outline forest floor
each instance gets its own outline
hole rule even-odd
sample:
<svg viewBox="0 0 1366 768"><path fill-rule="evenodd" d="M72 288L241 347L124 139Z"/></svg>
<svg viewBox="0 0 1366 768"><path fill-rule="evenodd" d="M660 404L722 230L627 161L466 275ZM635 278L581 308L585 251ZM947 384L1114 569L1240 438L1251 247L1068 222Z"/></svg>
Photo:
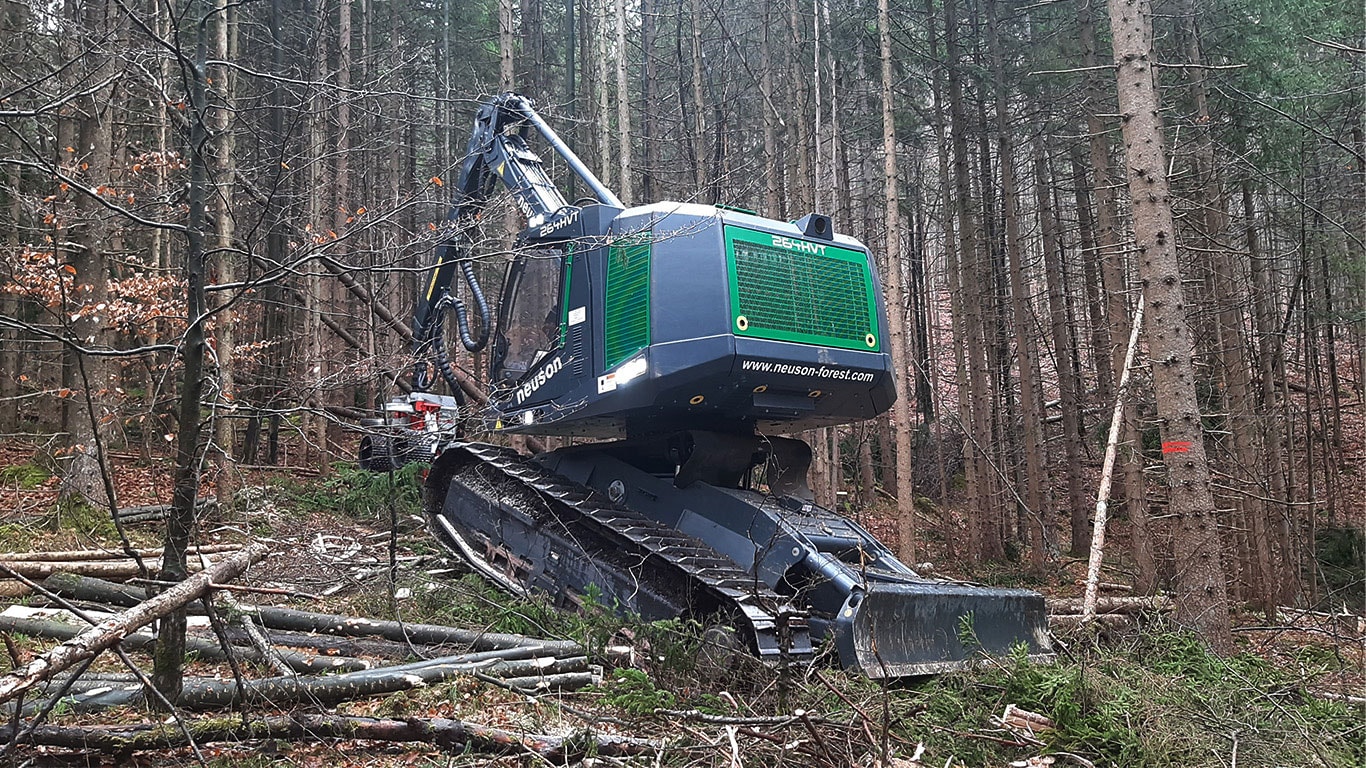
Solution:
<svg viewBox="0 0 1366 768"><path fill-rule="evenodd" d="M1039 666L1020 658L992 661L975 670L885 685L847 675L828 662L780 673L746 663L720 675L699 662L697 629L681 622L636 623L601 611L569 616L540 601L509 598L464 575L428 537L417 515L416 479L405 472L392 489L386 476L361 473L339 464L324 476L309 468L251 469L235 508L208 510L198 531L201 543L265 542L275 555L251 569L241 583L296 592L308 597L238 595L242 602L260 601L322 612L427 622L579 641L603 670L602 683L576 692L526 696L471 678L337 706L339 714L398 718L446 717L519 732L561 735L585 731L647 739L657 747L646 759L590 758L583 765L737 766L1111 766L1366 766L1366 620L1339 610L1236 616L1238 653L1220 659L1158 615L1102 634L1062 635L1057 663ZM118 540L106 514L55 508L55 484L33 444L0 443L0 551L116 548ZM211 765L541 765L539 758L446 754L434 747L322 739L214 744L203 749ZM169 502L170 461L116 451L112 459L122 508ZM1044 580L1005 568L980 573L940 573L1038 589L1052 598L1079 596L1084 563L1064 561ZM96 714L55 714L59 724L142 722L148 715L127 708ZM190 764L194 756L183 750L121 756L125 765ZM1054 726L1032 732L1010 726L1007 704L1047 716ZM159 546L158 524L129 526L135 546ZM891 528L884 509L866 510L865 523L880 534ZM227 676L226 667L196 660L195 673ZM39 761L69 762L69 752L30 751ZM391 539L398 581L388 580ZM41 652L42 642L23 640L25 652ZM1106 580L1123 581L1123 569L1106 574Z"/></svg>

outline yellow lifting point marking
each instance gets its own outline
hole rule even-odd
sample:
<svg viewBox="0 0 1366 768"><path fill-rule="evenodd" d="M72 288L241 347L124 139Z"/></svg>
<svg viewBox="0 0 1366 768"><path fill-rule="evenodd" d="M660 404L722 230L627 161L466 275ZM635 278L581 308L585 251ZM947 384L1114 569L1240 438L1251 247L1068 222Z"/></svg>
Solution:
<svg viewBox="0 0 1366 768"><path fill-rule="evenodd" d="M697 405L702 403L706 398L702 395L694 395L688 402L692 405Z"/></svg>
<svg viewBox="0 0 1366 768"><path fill-rule="evenodd" d="M436 285L439 272L444 260L441 260L432 268L432 276L426 296L428 302L432 298Z"/></svg>
<svg viewBox="0 0 1366 768"><path fill-rule="evenodd" d="M735 323L737 328L741 331L747 330L749 326L749 321L745 316L741 315L736 318Z"/></svg>
<svg viewBox="0 0 1366 768"><path fill-rule="evenodd" d="M753 389L753 393L761 393L765 392L768 388L766 384L762 384L757 386Z"/></svg>
<svg viewBox="0 0 1366 768"><path fill-rule="evenodd" d="M871 332L865 336L865 342L869 348L876 347L877 339Z"/></svg>

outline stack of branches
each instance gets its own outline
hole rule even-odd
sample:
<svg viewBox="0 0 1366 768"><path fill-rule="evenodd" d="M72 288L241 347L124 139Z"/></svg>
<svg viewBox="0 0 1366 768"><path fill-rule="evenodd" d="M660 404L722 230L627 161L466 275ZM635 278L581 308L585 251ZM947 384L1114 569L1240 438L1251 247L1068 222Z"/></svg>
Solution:
<svg viewBox="0 0 1366 768"><path fill-rule="evenodd" d="M19 577L60 609L12 608L0 616L0 627L15 668L0 678L0 704L12 719L0 735L6 753L22 743L85 748L117 753L210 741L333 737L426 742L446 749L565 756L577 750L630 753L632 740L591 737L574 739L515 735L469 723L438 718L395 721L327 715L277 715L226 723L220 718L189 721L182 712L263 707L327 707L345 701L386 694L467 676L526 694L578 688L601 679L576 643L431 625L394 622L231 603L226 609L210 600L210 593L236 578L268 551L259 543L233 553L152 598L132 586L74 574L53 574L40 583ZM156 639L141 629L179 608L207 617L207 625L191 630L186 649L202 659L227 661L232 678L186 677L176 702L165 701L126 652L153 648ZM121 705L170 707L176 714L175 724L102 727L43 725L59 704L65 711L88 712ZM60 644L24 664L9 633L62 640ZM128 672L91 672L90 665L105 650L117 653ZM274 669L274 675L248 678L243 661Z"/></svg>

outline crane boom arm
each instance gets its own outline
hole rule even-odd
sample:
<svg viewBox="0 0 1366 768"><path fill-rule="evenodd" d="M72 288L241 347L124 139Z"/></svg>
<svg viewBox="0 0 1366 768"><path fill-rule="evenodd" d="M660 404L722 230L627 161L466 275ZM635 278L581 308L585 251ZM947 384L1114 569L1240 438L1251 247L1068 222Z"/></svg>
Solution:
<svg viewBox="0 0 1366 768"><path fill-rule="evenodd" d="M525 97L508 91L481 104L455 186L455 195L448 216L454 232L437 246L435 262L420 275L419 294L414 316L414 390L423 392L433 383L427 359L432 359L442 377L451 378L442 330L445 308L453 307L462 344L473 352L486 345L491 315L470 263L468 225L476 219L500 182L511 194L529 224L519 239L526 241L548 238L576 216L581 207L569 204L547 173L541 158L528 147L527 138L533 128L602 204L621 207L620 201L545 122ZM458 272L463 275L480 314L479 336L472 335L464 304L451 294Z"/></svg>

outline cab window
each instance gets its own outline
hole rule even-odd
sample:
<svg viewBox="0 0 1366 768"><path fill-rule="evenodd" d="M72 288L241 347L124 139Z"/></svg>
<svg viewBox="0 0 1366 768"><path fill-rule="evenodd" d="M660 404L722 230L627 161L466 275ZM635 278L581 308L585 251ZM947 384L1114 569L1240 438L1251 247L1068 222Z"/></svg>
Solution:
<svg viewBox="0 0 1366 768"><path fill-rule="evenodd" d="M493 381L505 386L515 384L560 346L565 253L554 248L521 252L508 266L493 361Z"/></svg>

